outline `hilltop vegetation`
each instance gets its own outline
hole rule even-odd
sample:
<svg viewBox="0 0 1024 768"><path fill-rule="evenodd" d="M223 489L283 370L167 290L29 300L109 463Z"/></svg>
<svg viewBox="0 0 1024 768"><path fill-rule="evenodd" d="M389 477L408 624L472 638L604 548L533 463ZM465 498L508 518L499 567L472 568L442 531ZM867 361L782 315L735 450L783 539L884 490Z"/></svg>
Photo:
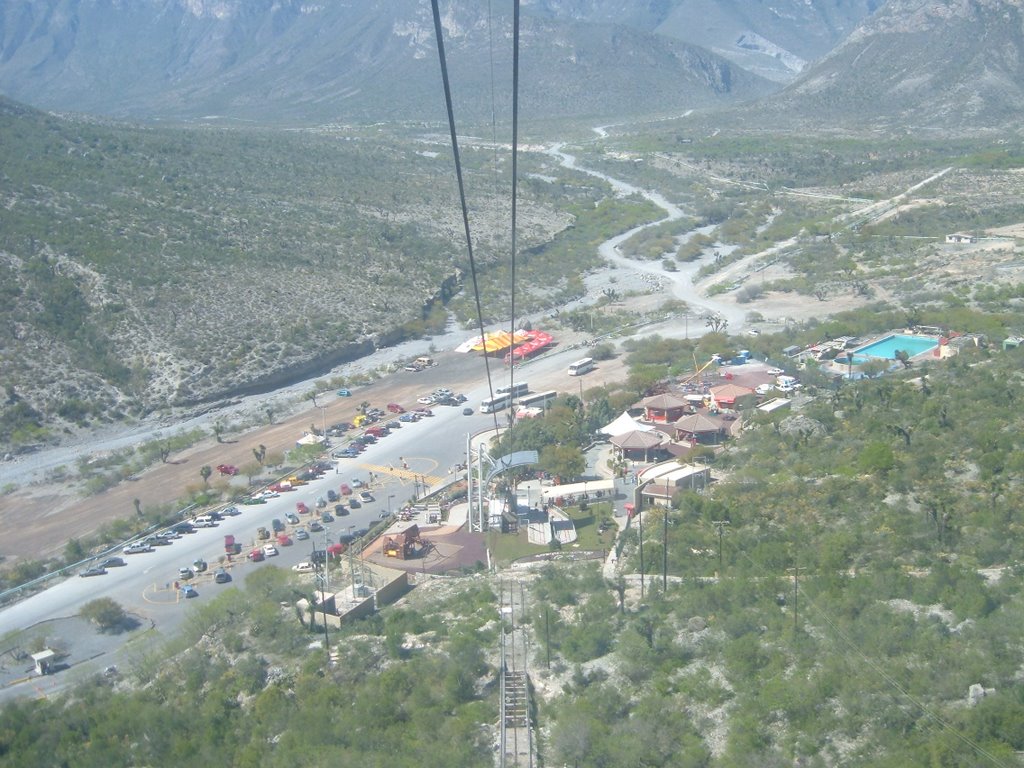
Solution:
<svg viewBox="0 0 1024 768"><path fill-rule="evenodd" d="M203 402L311 374L384 343L419 336L446 323L443 305L460 287L469 265L457 234L460 230L454 184L437 184L437 178L451 178L451 156L402 137L352 131L336 133L162 129L109 125L44 115L2 101L0 112L0 149L5 157L0 225L1 354L8 362L1 383L5 388L0 444L10 446L53 439L56 427L127 418L168 405ZM520 204L521 243L526 247L545 242L572 220L555 209L562 187L547 184L528 187ZM501 181L491 152L464 152L474 203L497 216ZM485 269L495 258L497 232L487 215L474 228L480 243L478 265ZM594 198L581 183L575 192Z"/></svg>

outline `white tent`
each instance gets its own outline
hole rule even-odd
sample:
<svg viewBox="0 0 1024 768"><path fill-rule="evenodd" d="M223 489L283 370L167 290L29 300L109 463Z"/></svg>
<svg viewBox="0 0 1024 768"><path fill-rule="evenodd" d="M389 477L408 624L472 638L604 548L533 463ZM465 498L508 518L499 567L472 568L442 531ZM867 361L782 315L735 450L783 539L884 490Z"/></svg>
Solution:
<svg viewBox="0 0 1024 768"><path fill-rule="evenodd" d="M621 415L612 422L599 430L602 433L614 437L634 431L651 431L654 427L640 423L633 419L625 410Z"/></svg>

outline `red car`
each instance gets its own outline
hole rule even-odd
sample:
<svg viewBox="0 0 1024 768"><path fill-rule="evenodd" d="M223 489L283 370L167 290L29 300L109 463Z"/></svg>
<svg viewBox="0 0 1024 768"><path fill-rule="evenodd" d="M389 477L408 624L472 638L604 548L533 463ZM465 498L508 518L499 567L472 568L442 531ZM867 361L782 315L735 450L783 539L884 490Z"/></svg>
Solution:
<svg viewBox="0 0 1024 768"><path fill-rule="evenodd" d="M296 509L299 514L305 514L309 513L309 508L305 503L300 501L296 503Z"/></svg>
<svg viewBox="0 0 1024 768"><path fill-rule="evenodd" d="M388 403L386 407L388 411L392 413L399 414L404 413L406 409L400 405L396 403Z"/></svg>
<svg viewBox="0 0 1024 768"><path fill-rule="evenodd" d="M227 464L221 464L216 467L218 472L222 475L227 475L232 476L237 475L239 470L236 466Z"/></svg>
<svg viewBox="0 0 1024 768"><path fill-rule="evenodd" d="M347 483L342 483L340 487L340 493L344 496L348 496L352 494L352 489Z"/></svg>
<svg viewBox="0 0 1024 768"><path fill-rule="evenodd" d="M253 562L259 562L265 560L265 556L263 550L258 548L251 551L247 556L248 559Z"/></svg>

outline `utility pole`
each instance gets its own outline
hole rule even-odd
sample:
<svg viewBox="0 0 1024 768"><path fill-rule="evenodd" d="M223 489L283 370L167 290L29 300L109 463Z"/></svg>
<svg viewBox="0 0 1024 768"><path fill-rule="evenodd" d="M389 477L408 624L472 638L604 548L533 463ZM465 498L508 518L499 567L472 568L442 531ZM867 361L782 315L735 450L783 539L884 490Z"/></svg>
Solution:
<svg viewBox="0 0 1024 768"><path fill-rule="evenodd" d="M643 542L642 519L642 513L638 508L637 512L638 530L639 545L640 567L640 573L641 579L640 583L641 589L641 600L644 596L645 586Z"/></svg>
<svg viewBox="0 0 1024 768"><path fill-rule="evenodd" d="M794 601L793 605L794 611L794 632L798 631L799 627L798 618L799 581L799 568L798 564L791 568L786 570L792 571L794 582Z"/></svg>
<svg viewBox="0 0 1024 768"><path fill-rule="evenodd" d="M721 520L711 522L716 527L718 534L719 576L720 578L723 573L723 536L724 526L730 525L729 521Z"/></svg>
<svg viewBox="0 0 1024 768"><path fill-rule="evenodd" d="M663 594L667 594L667 575L668 553L668 518L669 508L665 509L663 524Z"/></svg>

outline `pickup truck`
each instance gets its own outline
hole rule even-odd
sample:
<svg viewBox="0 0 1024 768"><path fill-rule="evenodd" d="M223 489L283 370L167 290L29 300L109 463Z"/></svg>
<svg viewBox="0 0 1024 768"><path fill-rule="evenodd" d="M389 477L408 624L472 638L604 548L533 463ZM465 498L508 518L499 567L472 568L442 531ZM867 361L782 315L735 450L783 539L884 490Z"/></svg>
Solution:
<svg viewBox="0 0 1024 768"><path fill-rule="evenodd" d="M257 530L257 538L260 540L270 540L270 533L266 527L261 526Z"/></svg>

